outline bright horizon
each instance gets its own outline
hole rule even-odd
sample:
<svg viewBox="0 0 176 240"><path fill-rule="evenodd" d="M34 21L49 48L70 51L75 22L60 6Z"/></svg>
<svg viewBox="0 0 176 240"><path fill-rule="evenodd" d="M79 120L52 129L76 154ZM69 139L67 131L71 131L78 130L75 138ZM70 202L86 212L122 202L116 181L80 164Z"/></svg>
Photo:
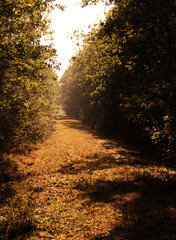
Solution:
<svg viewBox="0 0 176 240"><path fill-rule="evenodd" d="M61 64L60 71L57 72L59 77L60 78L69 64L71 57L75 55L76 51L80 48L77 46L75 41L71 39L73 32L79 30L84 32L82 33L88 33L90 30L89 26L92 26L105 18L105 12L107 12L110 7L105 6L102 2L97 5L88 6L83 8L80 7L81 0L62 0L58 3L65 5L67 8L63 12L58 9L54 10L51 15L51 23L50 28L54 31L53 35L54 39L53 42L58 54L58 60ZM81 45L82 43L80 38L79 44Z"/></svg>

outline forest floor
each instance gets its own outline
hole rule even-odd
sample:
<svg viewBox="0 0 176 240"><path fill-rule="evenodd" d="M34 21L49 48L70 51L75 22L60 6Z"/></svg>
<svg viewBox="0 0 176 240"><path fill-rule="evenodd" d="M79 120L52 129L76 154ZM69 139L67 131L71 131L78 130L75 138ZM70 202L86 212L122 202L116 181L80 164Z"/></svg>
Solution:
<svg viewBox="0 0 176 240"><path fill-rule="evenodd" d="M94 131L77 120L69 119L64 118L58 121L55 125L52 133L43 143L38 143L32 151L26 155L13 155L13 160L17 163L19 177L14 180L1 183L1 189L0 222L2 233L1 239L52 239L67 240L71 239L86 240L144 240L167 240L176 239L176 172L172 169L159 166L155 164L150 165L141 157L141 153L133 149L128 147L119 141L113 140L100 136Z"/></svg>

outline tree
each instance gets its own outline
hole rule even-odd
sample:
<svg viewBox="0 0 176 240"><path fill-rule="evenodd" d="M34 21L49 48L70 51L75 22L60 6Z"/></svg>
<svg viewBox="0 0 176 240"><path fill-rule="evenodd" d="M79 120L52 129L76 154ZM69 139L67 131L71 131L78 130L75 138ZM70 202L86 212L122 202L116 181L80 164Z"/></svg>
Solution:
<svg viewBox="0 0 176 240"><path fill-rule="evenodd" d="M120 0L118 1L107 1L108 4L112 2L115 4L112 10L108 14L105 21L100 24L98 28L93 29L91 33L85 38L85 44L83 48L73 60L71 68L79 69L76 74L71 74L66 81L62 83L62 89L64 89L65 83L69 87L69 91L75 90L74 95L79 97L78 106L84 118L95 125L105 128L115 127L126 118L138 125L144 135L148 136L162 151L163 156L173 159L175 152L175 139L176 131L174 123L176 114L175 109L176 98L175 60L175 27L176 23L175 14L175 1L171 0L167 1L162 0L142 2L139 0ZM87 98L86 104L79 105L85 94ZM66 103L69 103L71 99L65 94ZM78 94L78 86L81 86L82 92ZM86 4L97 1L82 1ZM74 84L68 84L71 78Z"/></svg>
<svg viewBox="0 0 176 240"><path fill-rule="evenodd" d="M0 116L1 120L0 125L0 144L3 151L11 149L15 146L18 146L22 143L38 139L38 137L42 135L41 130L49 124L49 115L52 115L55 103L55 92L57 75L54 69L58 65L56 61L56 50L50 45L45 45L41 43L41 38L45 35L50 34L49 29L49 21L47 17L47 12L51 10L54 2L54 0L27 0L14 1L12 0L0 0L0 10L1 14L0 21L0 31L1 41L0 45L1 53L1 57L0 66L1 70L0 93L1 97L0 102Z"/></svg>

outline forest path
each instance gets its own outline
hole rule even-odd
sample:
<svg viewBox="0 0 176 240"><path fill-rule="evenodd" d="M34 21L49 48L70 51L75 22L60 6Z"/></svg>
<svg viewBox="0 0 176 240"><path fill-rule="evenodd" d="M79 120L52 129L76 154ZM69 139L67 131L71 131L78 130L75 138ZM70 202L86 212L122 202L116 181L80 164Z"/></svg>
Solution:
<svg viewBox="0 0 176 240"><path fill-rule="evenodd" d="M36 149L32 151L26 156L16 156L19 168L25 177L19 184L19 188L23 189L25 187L30 194L32 200L36 202L34 218L36 229L32 234L24 239L75 239L83 240L94 239L117 240L126 239L147 239L176 239L175 229L176 223L176 211L175 172L165 168L154 166L144 165L139 153L124 147L118 142L108 139L100 137L94 132L77 120L69 119L62 119L55 124L53 133L42 143L37 144Z"/></svg>

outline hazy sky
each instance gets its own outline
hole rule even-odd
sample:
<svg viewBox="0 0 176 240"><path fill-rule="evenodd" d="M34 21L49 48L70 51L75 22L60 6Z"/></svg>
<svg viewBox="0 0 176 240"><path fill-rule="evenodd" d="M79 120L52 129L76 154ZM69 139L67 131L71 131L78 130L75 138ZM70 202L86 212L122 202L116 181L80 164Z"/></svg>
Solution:
<svg viewBox="0 0 176 240"><path fill-rule="evenodd" d="M62 75L65 69L68 65L69 64L69 60L74 54L78 48L76 45L75 41L71 40L70 36L71 36L74 31L80 29L84 30L84 32L88 32L88 26L97 23L102 19L104 18L104 13L108 8L101 4L90 6L84 7L86 8L80 8L82 7L78 4L82 1L80 0L61 0L58 2L68 7L62 12L61 10L57 9L51 14L52 21L51 25L51 29L54 30L54 40L55 48L57 49L58 53L58 60L62 63L61 68L61 69L58 74L60 76Z"/></svg>

